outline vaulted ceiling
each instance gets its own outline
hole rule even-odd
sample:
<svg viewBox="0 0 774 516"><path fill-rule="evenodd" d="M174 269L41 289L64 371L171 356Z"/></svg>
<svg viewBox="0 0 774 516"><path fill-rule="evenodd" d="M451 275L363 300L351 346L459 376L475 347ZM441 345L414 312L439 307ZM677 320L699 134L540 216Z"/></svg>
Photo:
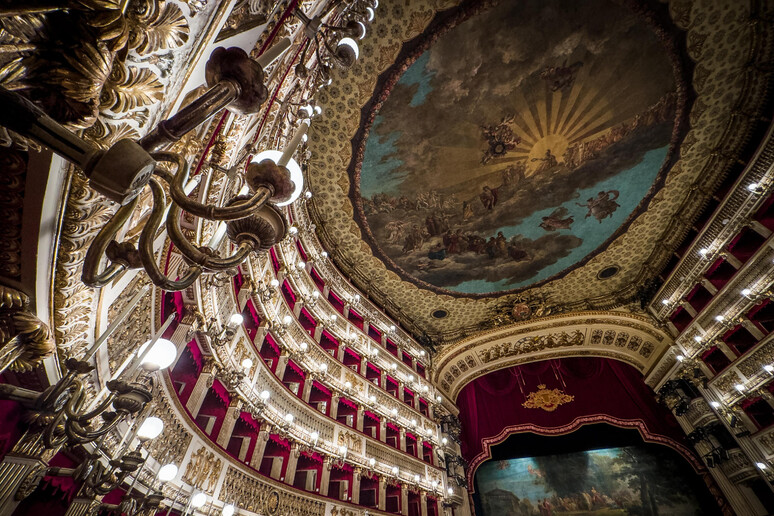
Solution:
<svg viewBox="0 0 774 516"><path fill-rule="evenodd" d="M573 3L562 0L510 2L422 0L381 6L388 12L376 19L358 60L344 79L319 94L326 115L315 121L311 130L309 183L316 196L310 204L318 233L339 268L359 287L416 334L447 343L493 327L550 315L588 310L640 311L640 300L652 295L652 284L726 175L736 172L756 143L768 82L742 71L741 63L766 62L772 49L734 2L607 0Z"/></svg>

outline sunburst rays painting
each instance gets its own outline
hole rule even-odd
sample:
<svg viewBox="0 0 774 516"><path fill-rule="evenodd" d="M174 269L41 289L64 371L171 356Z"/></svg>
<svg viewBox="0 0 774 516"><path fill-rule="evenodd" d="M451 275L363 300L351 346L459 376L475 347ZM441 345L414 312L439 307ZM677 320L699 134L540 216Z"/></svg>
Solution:
<svg viewBox="0 0 774 516"><path fill-rule="evenodd" d="M684 108L677 86L680 74L662 39L663 35L630 8L609 0L530 0L469 7L441 29L421 37L406 60L398 65L394 80L380 89L362 144L362 159L356 168L356 198L375 246L399 272L427 287L466 294L484 294L520 289L565 273L601 249L632 216L674 159L672 144L678 136L676 114Z"/></svg>

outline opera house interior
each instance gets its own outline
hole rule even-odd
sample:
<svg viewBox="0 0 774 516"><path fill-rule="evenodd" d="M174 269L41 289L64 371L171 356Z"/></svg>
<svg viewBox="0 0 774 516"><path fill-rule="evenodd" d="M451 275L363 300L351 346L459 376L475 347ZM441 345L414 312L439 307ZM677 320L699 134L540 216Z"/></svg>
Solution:
<svg viewBox="0 0 774 516"><path fill-rule="evenodd" d="M774 515L774 0L0 0L0 515L234 516L671 516Z"/></svg>

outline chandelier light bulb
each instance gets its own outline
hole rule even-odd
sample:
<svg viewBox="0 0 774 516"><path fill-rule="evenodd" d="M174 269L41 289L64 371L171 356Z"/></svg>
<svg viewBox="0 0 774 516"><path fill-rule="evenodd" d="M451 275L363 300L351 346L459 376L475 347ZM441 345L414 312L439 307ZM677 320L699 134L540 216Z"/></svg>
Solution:
<svg viewBox="0 0 774 516"><path fill-rule="evenodd" d="M444 436L441 440L441 442L444 446L445 445L448 443L448 439L445 437Z"/></svg>
<svg viewBox="0 0 774 516"><path fill-rule="evenodd" d="M310 438L311 438L313 442L317 442L318 438L319 440L319 436L318 432L315 431L310 434Z"/></svg>
<svg viewBox="0 0 774 516"><path fill-rule="evenodd" d="M319 291L315 290L314 292L313 290L312 296L314 299L318 299L319 297Z"/></svg>
<svg viewBox="0 0 774 516"><path fill-rule="evenodd" d="M741 393L742 392L746 389L745 388L743 384L736 384L735 387L736 390Z"/></svg>
<svg viewBox="0 0 774 516"><path fill-rule="evenodd" d="M397 363L393 362L391 366L393 370L397 370Z"/></svg>
<svg viewBox="0 0 774 516"><path fill-rule="evenodd" d="M137 437L142 441L150 440L156 438L162 433L164 426L163 422L160 418L151 416L146 419L141 425L137 433Z"/></svg>
<svg viewBox="0 0 774 516"><path fill-rule="evenodd" d="M158 473L158 477L159 481L163 482L167 482L173 480L177 475L178 471L178 467L174 464L170 463L165 465L161 467Z"/></svg>
<svg viewBox="0 0 774 516"><path fill-rule="evenodd" d="M222 511L222 515L225 516L233 516L234 512L235 512L235 508L233 504L227 504L229 505L225 505Z"/></svg>
<svg viewBox="0 0 774 516"><path fill-rule="evenodd" d="M742 296L748 297L751 293L751 289L747 288L746 288L741 291Z"/></svg>
<svg viewBox="0 0 774 516"><path fill-rule="evenodd" d="M717 315L715 318L716 321L721 322L724 320L724 316L722 315Z"/></svg>
<svg viewBox="0 0 774 516"><path fill-rule="evenodd" d="M307 190L304 194L304 196L307 200L312 198L313 195L311 191Z"/></svg>
<svg viewBox="0 0 774 516"><path fill-rule="evenodd" d="M347 447L342 445L343 446L340 446L338 450L340 455L346 455L347 451Z"/></svg>
<svg viewBox="0 0 774 516"><path fill-rule="evenodd" d="M372 403L374 403L376 400L376 396L374 395L370 395L369 397L369 401Z"/></svg>
<svg viewBox="0 0 774 516"><path fill-rule="evenodd" d="M397 466L393 466L391 470L391 471L393 475L397 476L399 472L399 468Z"/></svg>
<svg viewBox="0 0 774 516"><path fill-rule="evenodd" d="M415 474L414 476L414 480L415 482L419 482L420 480L420 476L419 474Z"/></svg>
<svg viewBox="0 0 774 516"><path fill-rule="evenodd" d="M322 258L327 258L328 256L328 255L327 251L322 251L320 254Z"/></svg>
<svg viewBox="0 0 774 516"><path fill-rule="evenodd" d="M321 363L319 366L320 371L323 372L327 371L328 366L327 365L326 363Z"/></svg>
<svg viewBox="0 0 774 516"><path fill-rule="evenodd" d="M774 366L770 364L767 364L763 366L763 368L766 372L771 374L774 373Z"/></svg>
<svg viewBox="0 0 774 516"><path fill-rule="evenodd" d="M289 229L289 233L292 235L296 235L298 232L298 228L295 226L291 226Z"/></svg>
<svg viewBox="0 0 774 516"><path fill-rule="evenodd" d="M705 248L703 248L699 250L699 255L703 256L701 257L706 257L708 254L709 253L709 249Z"/></svg>
<svg viewBox="0 0 774 516"><path fill-rule="evenodd" d="M720 403L716 401L712 401L710 404L713 408L718 409L722 406L721 405Z"/></svg>
<svg viewBox="0 0 774 516"><path fill-rule="evenodd" d="M236 326L241 325L244 321L244 316L240 313L236 313L232 314L229 320L229 324L232 326Z"/></svg>
<svg viewBox="0 0 774 516"><path fill-rule="evenodd" d="M306 342L302 342L300 346L301 350L304 352L308 350L308 344Z"/></svg>
<svg viewBox="0 0 774 516"><path fill-rule="evenodd" d="M453 492L453 488L449 487L447 490L447 493L450 495L452 495L454 491Z"/></svg>
<svg viewBox="0 0 774 516"><path fill-rule="evenodd" d="M340 39L338 46L339 47L345 46L348 47L352 50L355 60L359 59L359 48L357 43L354 39L347 37Z"/></svg>
<svg viewBox="0 0 774 516"><path fill-rule="evenodd" d="M273 288L275 288L279 286L279 281L276 279L272 279L270 282L270 286Z"/></svg>
<svg viewBox="0 0 774 516"><path fill-rule="evenodd" d="M676 356L677 361L681 362L685 360L685 357L681 354L680 354Z"/></svg>
<svg viewBox="0 0 774 516"><path fill-rule="evenodd" d="M765 463L761 462L757 462L756 465L760 470L765 470L767 467Z"/></svg>
<svg viewBox="0 0 774 516"><path fill-rule="evenodd" d="M396 327L394 325L390 325L389 330L390 332L394 332L396 331Z"/></svg>
<svg viewBox="0 0 774 516"><path fill-rule="evenodd" d="M298 269L301 270L305 269L306 265L304 261L299 261L296 266L297 266Z"/></svg>
<svg viewBox="0 0 774 516"><path fill-rule="evenodd" d="M199 492L192 497L190 502L191 506L195 508L199 508L203 507L206 502L206 494L202 492Z"/></svg>
<svg viewBox="0 0 774 516"><path fill-rule="evenodd" d="M391 410L391 414L394 416L396 416L398 412L396 408L394 408Z"/></svg>
<svg viewBox="0 0 774 516"><path fill-rule="evenodd" d="M694 337L694 341L697 341L695 342L700 343L702 341L702 337L698 335L697 335L695 336Z"/></svg>
<svg viewBox="0 0 774 516"><path fill-rule="evenodd" d="M294 421L294 417L293 414L289 413L287 413L284 418L284 419L286 422L291 423Z"/></svg>
<svg viewBox="0 0 774 516"><path fill-rule="evenodd" d="M374 458L370 458L369 460L369 464L373 469L374 465L375 467L376 461Z"/></svg>
<svg viewBox="0 0 774 516"><path fill-rule="evenodd" d="M346 389L351 389L352 385L353 384L349 381L346 381L345 384L344 383Z"/></svg>
<svg viewBox="0 0 774 516"><path fill-rule="evenodd" d="M359 294L355 294L353 298L353 301L356 303L360 301L360 297Z"/></svg>
<svg viewBox="0 0 774 516"><path fill-rule="evenodd" d="M253 366L253 362L252 359L248 358L244 358L246 359L242 360L241 365L244 369L249 369Z"/></svg>
<svg viewBox="0 0 774 516"><path fill-rule="evenodd" d="M283 324L287 326L288 325L292 322L292 318L288 315L285 315L282 320Z"/></svg>
<svg viewBox="0 0 774 516"><path fill-rule="evenodd" d="M441 395L437 395L436 400L436 401L440 403L442 401L442 397Z"/></svg>
<svg viewBox="0 0 774 516"><path fill-rule="evenodd" d="M667 299L662 299L662 301L661 301L663 305L669 305L669 300Z"/></svg>
<svg viewBox="0 0 774 516"><path fill-rule="evenodd" d="M166 339L158 338L150 350L143 358L141 365L146 371L154 371L164 369L171 365L177 357L177 349L174 343ZM151 341L147 341L138 351L138 355L142 355Z"/></svg>
<svg viewBox="0 0 774 516"><path fill-rule="evenodd" d="M259 396L261 400L266 401L270 398L270 394L268 390L263 390L260 394Z"/></svg>
<svg viewBox="0 0 774 516"><path fill-rule="evenodd" d="M408 379L409 382L413 382L415 378L413 374L409 374Z"/></svg>
<svg viewBox="0 0 774 516"><path fill-rule="evenodd" d="M759 184L757 183L750 183L747 187L748 191L754 192L755 191L759 188Z"/></svg>

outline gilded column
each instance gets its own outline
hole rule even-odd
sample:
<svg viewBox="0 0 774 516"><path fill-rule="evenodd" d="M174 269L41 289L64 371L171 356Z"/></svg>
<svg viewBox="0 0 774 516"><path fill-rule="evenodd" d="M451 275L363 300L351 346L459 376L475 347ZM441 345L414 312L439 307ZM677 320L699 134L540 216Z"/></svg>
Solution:
<svg viewBox="0 0 774 516"><path fill-rule="evenodd" d="M242 404L240 399L236 398L231 401L224 417L224 420L219 431L216 442L224 449L228 447L234 428L241 412L241 408Z"/></svg>
<svg viewBox="0 0 774 516"><path fill-rule="evenodd" d="M293 442L291 445L284 481L287 485L293 485L295 477L298 459L300 455L300 451L297 443Z"/></svg>

